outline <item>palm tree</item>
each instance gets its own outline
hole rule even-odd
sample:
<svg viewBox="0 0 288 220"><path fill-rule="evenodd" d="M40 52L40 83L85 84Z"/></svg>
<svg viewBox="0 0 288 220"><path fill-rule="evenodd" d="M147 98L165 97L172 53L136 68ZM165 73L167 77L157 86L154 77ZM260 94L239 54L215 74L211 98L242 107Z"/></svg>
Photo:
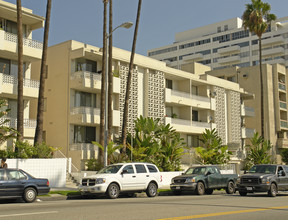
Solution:
<svg viewBox="0 0 288 220"><path fill-rule="evenodd" d="M44 102L44 96L45 80L46 70L47 72L46 65L47 57L48 39L50 22L51 8L52 0L47 0L46 13L46 19L44 33L44 38L42 56L41 68L40 77L40 84L38 100L37 119L37 124L35 133L34 144L41 144L43 141L43 122Z"/></svg>
<svg viewBox="0 0 288 220"><path fill-rule="evenodd" d="M17 0L17 28L18 48L18 83L17 112L17 131L18 131L17 135L17 139L18 141L22 141L23 140L24 130L23 120L24 114L24 110L23 89L23 40L22 19L22 11L21 0ZM18 148L15 148L16 153L17 152Z"/></svg>
<svg viewBox="0 0 288 220"><path fill-rule="evenodd" d="M107 139L108 138L107 142L109 143L111 141L112 127L112 122L113 118L112 114L113 114L112 104L113 86L113 82L112 63L112 46L113 42L112 38L113 24L113 1L111 0L109 2L109 34L111 34L109 37L109 52L108 71L108 135Z"/></svg>
<svg viewBox="0 0 288 220"><path fill-rule="evenodd" d="M134 31L134 35L132 49L130 58L129 69L127 80L126 92L124 104L123 122L122 129L122 136L123 154L127 153L126 152L126 146L127 132L127 128L128 110L129 98L131 83L132 74L133 70L133 65L135 52L136 46L137 36L139 23L140 17L141 8L142 0L139 0L138 3L138 7L137 14L136 23Z"/></svg>
<svg viewBox="0 0 288 220"><path fill-rule="evenodd" d="M251 0L253 4L246 4L246 9L244 12L242 17L243 21L243 26L246 31L248 28L251 33L255 33L258 37L259 45L259 59L260 81L261 87L260 85L261 101L261 136L264 137L264 107L263 86L262 61L262 44L261 40L262 34L266 32L270 25L272 21L276 20L276 16L274 14L270 14L271 7L268 3L264 3L260 0Z"/></svg>
<svg viewBox="0 0 288 220"><path fill-rule="evenodd" d="M102 69L101 88L101 97L100 120L100 145L104 146L105 138L105 96L106 90L105 86L106 70L106 61L107 63L106 56L106 50L107 46L106 42L107 38L107 30L106 32L107 24L107 8L108 0L103 0L103 6L104 4L103 13L103 43L102 62ZM98 157L100 160L100 162L103 158L103 152L101 148L99 148L99 152Z"/></svg>

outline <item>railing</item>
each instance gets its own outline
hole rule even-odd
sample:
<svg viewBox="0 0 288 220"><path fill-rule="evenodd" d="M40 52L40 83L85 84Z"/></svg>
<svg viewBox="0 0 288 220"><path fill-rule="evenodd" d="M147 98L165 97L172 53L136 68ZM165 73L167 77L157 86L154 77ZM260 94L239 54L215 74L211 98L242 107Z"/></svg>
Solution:
<svg viewBox="0 0 288 220"><path fill-rule="evenodd" d="M191 126L191 124L190 120L179 119L171 118L171 123L174 124L187 126Z"/></svg>
<svg viewBox="0 0 288 220"><path fill-rule="evenodd" d="M192 99L199 101L208 102L210 102L210 98L204 96L192 95Z"/></svg>
<svg viewBox="0 0 288 220"><path fill-rule="evenodd" d="M177 91L175 90L171 90L171 95L176 96L183 98L188 98L189 99L190 98L190 94L186 92Z"/></svg>
<svg viewBox="0 0 288 220"><path fill-rule="evenodd" d="M79 172L79 171L75 165L73 165L71 158L67 158L62 151L59 148L54 152L53 157L56 158L63 158L67 160L67 165L66 172L70 173L75 172Z"/></svg>
<svg viewBox="0 0 288 220"><path fill-rule="evenodd" d="M17 119L15 118L2 117L1 119L0 117L0 122L1 124L4 123L3 126L11 127L13 128L17 128ZM36 128L36 120L30 119L25 119L24 118L23 123L24 128ZM4 122L5 120L9 119L7 120L10 120L5 123Z"/></svg>
<svg viewBox="0 0 288 220"><path fill-rule="evenodd" d="M88 143L72 143L74 144L70 144L69 147L69 148L71 151L76 150L91 151L91 150L94 151L98 149L99 148L95 145Z"/></svg>
<svg viewBox="0 0 288 220"><path fill-rule="evenodd" d="M32 39L24 38L23 39L23 46L26 46L37 49L41 49L42 51L43 47L43 43ZM4 39L11 42L18 43L18 38L16 34L8 33L10 32L5 32L5 34Z"/></svg>
<svg viewBox="0 0 288 220"><path fill-rule="evenodd" d="M192 126L206 128L210 128L210 123L206 122L204 122L192 121Z"/></svg>
<svg viewBox="0 0 288 220"><path fill-rule="evenodd" d="M101 81L102 75L100 74L95 73L86 71L77 71L79 72L72 73L71 78L72 79L89 79L94 80Z"/></svg>
<svg viewBox="0 0 288 220"><path fill-rule="evenodd" d="M85 114L100 115L100 110L99 108L87 107L75 107L71 108L71 113L72 115L79 114Z"/></svg>
<svg viewBox="0 0 288 220"><path fill-rule="evenodd" d="M4 74L3 75L3 83L6 84L12 84L17 85L18 83L18 78L10 75ZM40 82L36 80L26 79L24 79L23 82L23 86L26 87L35 88L39 88L40 84Z"/></svg>

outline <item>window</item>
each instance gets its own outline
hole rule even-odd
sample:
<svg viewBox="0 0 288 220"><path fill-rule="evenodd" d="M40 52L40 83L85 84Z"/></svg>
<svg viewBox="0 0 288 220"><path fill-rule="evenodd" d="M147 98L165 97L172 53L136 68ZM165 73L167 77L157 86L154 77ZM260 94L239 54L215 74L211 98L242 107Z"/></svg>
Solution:
<svg viewBox="0 0 288 220"><path fill-rule="evenodd" d="M97 62L95 61L93 61L85 59L78 59L80 60L76 60L76 71L86 71L96 73L97 71Z"/></svg>
<svg viewBox="0 0 288 220"><path fill-rule="evenodd" d="M0 181L3 180L4 180L4 170L0 170Z"/></svg>
<svg viewBox="0 0 288 220"><path fill-rule="evenodd" d="M171 89L172 89L172 80L166 79L166 88Z"/></svg>
<svg viewBox="0 0 288 220"><path fill-rule="evenodd" d="M192 110L192 121L198 121L198 111L194 110Z"/></svg>
<svg viewBox="0 0 288 220"><path fill-rule="evenodd" d="M151 165L147 165L147 167L150 173L157 173L158 171L155 166Z"/></svg>
<svg viewBox="0 0 288 220"><path fill-rule="evenodd" d="M192 85L191 89L192 87L192 94L194 95L198 95L198 88L199 87Z"/></svg>
<svg viewBox="0 0 288 220"><path fill-rule="evenodd" d="M166 116L168 117L172 117L173 113L173 108L169 106L168 106L165 108L166 112Z"/></svg>
<svg viewBox="0 0 288 220"><path fill-rule="evenodd" d="M199 140L198 136L194 135L187 135L187 146L192 148L193 147L199 147Z"/></svg>
<svg viewBox="0 0 288 220"><path fill-rule="evenodd" d="M217 33L220 33L221 31L221 27L217 27Z"/></svg>
<svg viewBox="0 0 288 220"><path fill-rule="evenodd" d="M224 27L224 31L227 31L228 29L228 25L225 25Z"/></svg>
<svg viewBox="0 0 288 220"><path fill-rule="evenodd" d="M96 94L89 93L76 91L75 94L75 107L91 107L96 108Z"/></svg>
<svg viewBox="0 0 288 220"><path fill-rule="evenodd" d="M4 73L5 74L10 75L10 60L5 59L1 58L0 59L0 73Z"/></svg>
<svg viewBox="0 0 288 220"><path fill-rule="evenodd" d="M132 165L128 165L124 167L123 170L124 172L124 170L128 172L126 173L133 174L134 173L134 169Z"/></svg>
<svg viewBox="0 0 288 220"><path fill-rule="evenodd" d="M95 127L91 127L77 126L75 124L74 129L74 143L91 143L91 142L96 140L96 129Z"/></svg>
<svg viewBox="0 0 288 220"><path fill-rule="evenodd" d="M136 166L135 164L136 170L136 172L139 173L147 173L146 169L144 165L137 164Z"/></svg>

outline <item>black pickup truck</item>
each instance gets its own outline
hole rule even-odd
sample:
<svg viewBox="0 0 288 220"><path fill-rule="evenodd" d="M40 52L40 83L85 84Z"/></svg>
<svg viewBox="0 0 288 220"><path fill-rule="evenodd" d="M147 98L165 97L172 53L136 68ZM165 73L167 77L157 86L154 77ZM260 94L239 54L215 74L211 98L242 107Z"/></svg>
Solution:
<svg viewBox="0 0 288 220"><path fill-rule="evenodd" d="M268 192L268 196L275 197L279 191L288 191L288 166L284 165L266 165L255 165L247 172L239 177L237 181L237 187L240 195L245 197L248 193L263 192Z"/></svg>
<svg viewBox="0 0 288 220"><path fill-rule="evenodd" d="M199 195L203 195L204 193L208 194L212 194L214 189L225 189L228 194L231 194L235 192L235 187L238 176L237 174L221 174L221 173L217 166L208 165L204 166L199 166L191 167L182 175L174 177L171 182L170 187L173 193L177 195L181 194L182 191L193 191Z"/></svg>

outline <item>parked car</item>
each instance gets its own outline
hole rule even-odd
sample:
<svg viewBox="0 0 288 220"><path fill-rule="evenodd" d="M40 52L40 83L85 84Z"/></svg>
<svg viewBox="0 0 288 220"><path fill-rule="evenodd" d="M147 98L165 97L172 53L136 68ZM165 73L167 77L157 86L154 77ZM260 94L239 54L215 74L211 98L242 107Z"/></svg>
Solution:
<svg viewBox="0 0 288 220"><path fill-rule="evenodd" d="M268 196L275 197L279 191L288 191L288 166L284 165L267 165L255 165L247 172L243 175L240 176L237 182L237 187L241 196L245 196L249 193L262 192L268 192Z"/></svg>
<svg viewBox="0 0 288 220"><path fill-rule="evenodd" d="M44 179L36 178L24 171L20 169L0 169L0 199L13 198L23 198L25 202L29 203L34 202L37 197L37 195L41 195L48 194L50 190L49 183L48 179Z"/></svg>
<svg viewBox="0 0 288 220"><path fill-rule="evenodd" d="M80 189L82 195L101 194L106 194L109 198L114 199L118 197L120 193L126 193L126 194L145 191L148 197L155 197L157 194L157 189L162 186L162 177L160 173L158 168L154 164L146 163L121 163L110 165L106 167L101 170L96 174L88 177L82 178L81 183L79 186L79 191Z"/></svg>
<svg viewBox="0 0 288 220"><path fill-rule="evenodd" d="M229 195L235 192L235 187L238 176L237 174L222 174L217 166L206 165L208 166L199 166L191 167L182 175L174 177L171 182L170 187L174 194L180 194L184 191L192 191L199 195L203 195L204 193L208 194L212 194L215 189L219 190L224 188Z"/></svg>

